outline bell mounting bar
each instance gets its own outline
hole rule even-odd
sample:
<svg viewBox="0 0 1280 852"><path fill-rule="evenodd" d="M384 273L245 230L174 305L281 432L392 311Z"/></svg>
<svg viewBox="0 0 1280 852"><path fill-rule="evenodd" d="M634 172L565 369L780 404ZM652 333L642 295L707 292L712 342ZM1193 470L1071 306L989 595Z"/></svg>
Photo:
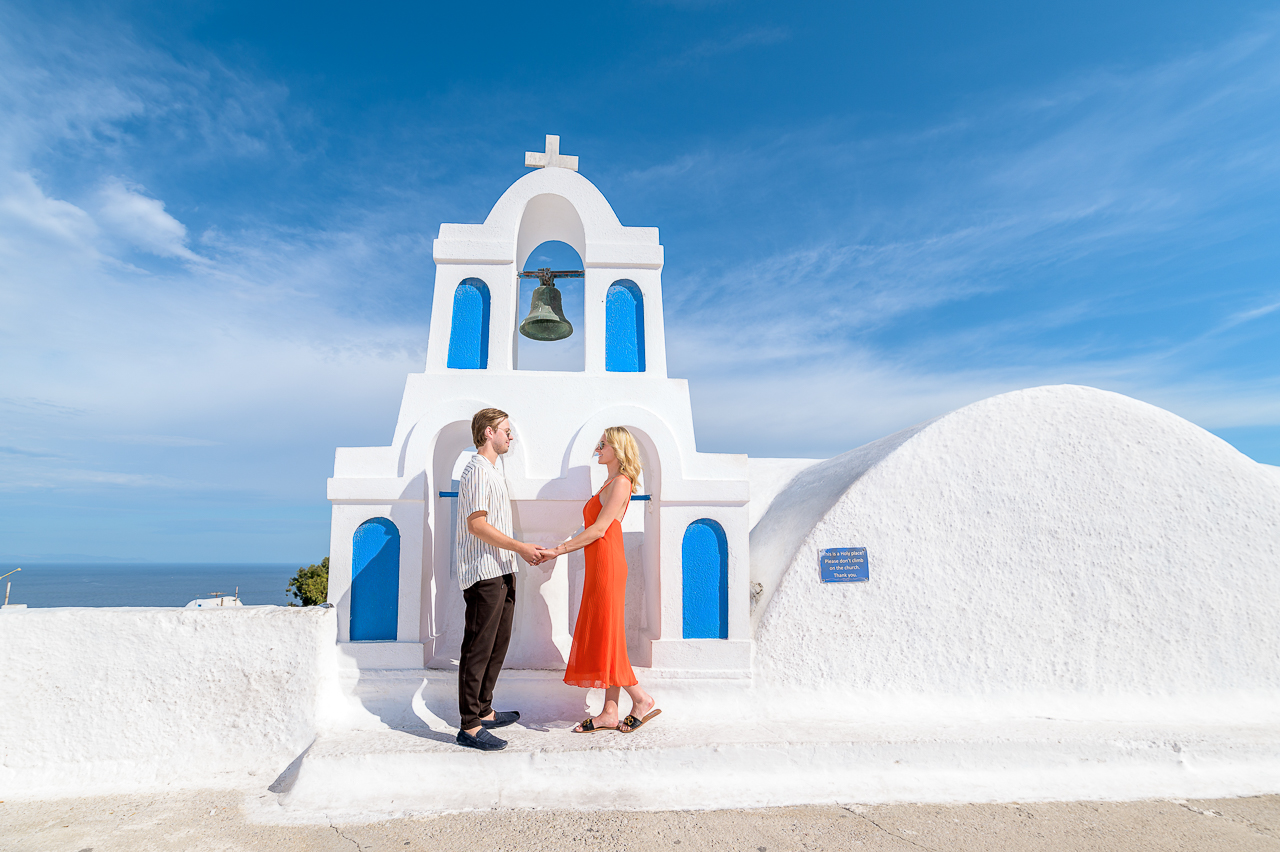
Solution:
<svg viewBox="0 0 1280 852"><path fill-rule="evenodd" d="M523 271L517 274L519 278L538 278L542 286L554 286L554 279L559 278L580 278L584 277L584 270L578 270L554 271L548 268L542 268L537 270L527 271Z"/></svg>

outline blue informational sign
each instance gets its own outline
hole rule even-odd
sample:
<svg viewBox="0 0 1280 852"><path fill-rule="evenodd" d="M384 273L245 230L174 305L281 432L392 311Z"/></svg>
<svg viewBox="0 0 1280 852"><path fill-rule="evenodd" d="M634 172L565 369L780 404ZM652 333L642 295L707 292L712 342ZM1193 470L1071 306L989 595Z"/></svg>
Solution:
<svg viewBox="0 0 1280 852"><path fill-rule="evenodd" d="M819 551L821 581L825 583L862 582L869 580L869 567L866 547L825 548Z"/></svg>

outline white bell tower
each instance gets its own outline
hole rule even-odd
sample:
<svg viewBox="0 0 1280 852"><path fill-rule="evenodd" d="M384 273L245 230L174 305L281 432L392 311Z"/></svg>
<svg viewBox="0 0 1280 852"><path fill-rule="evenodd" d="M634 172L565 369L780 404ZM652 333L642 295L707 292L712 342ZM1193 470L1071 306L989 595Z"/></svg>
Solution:
<svg viewBox="0 0 1280 852"><path fill-rule="evenodd" d="M624 227L600 191L576 171L579 158L559 154L559 137L547 136L546 152L526 154L526 165L538 169L517 180L500 198L482 224L443 224L434 245L436 275L425 371L408 376L391 446L338 449L328 495L333 505L329 598L339 609L340 641L363 668L447 667L458 655L463 604L451 563L454 524L452 476L460 454L470 447L469 419L480 408L495 407L509 412L516 441L501 461L513 501L516 537L537 543L559 542L580 526L582 506L603 481L603 468L593 463L593 449L605 426L625 425L640 443L645 473L623 525L628 557L627 624L632 665L750 677L750 658L747 458L697 452L687 382L667 377L661 282L664 256L656 228ZM584 324L585 365L582 373L519 370L515 336L528 305L519 304L520 272L533 250L550 239L572 245L584 262ZM520 565L515 629L505 668L564 669L584 570L580 552L540 566Z"/></svg>

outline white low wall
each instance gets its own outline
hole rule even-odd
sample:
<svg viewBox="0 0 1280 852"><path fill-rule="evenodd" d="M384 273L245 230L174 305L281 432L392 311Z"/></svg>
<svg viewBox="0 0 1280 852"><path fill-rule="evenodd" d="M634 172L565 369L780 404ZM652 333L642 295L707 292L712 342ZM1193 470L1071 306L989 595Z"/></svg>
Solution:
<svg viewBox="0 0 1280 852"><path fill-rule="evenodd" d="M239 607L222 609L118 608L63 608L8 610L0 614L0 799L113 793L166 786L238 786L254 775L264 787L310 744L316 734L319 695L333 696L328 680L334 676L335 610L324 608Z"/></svg>

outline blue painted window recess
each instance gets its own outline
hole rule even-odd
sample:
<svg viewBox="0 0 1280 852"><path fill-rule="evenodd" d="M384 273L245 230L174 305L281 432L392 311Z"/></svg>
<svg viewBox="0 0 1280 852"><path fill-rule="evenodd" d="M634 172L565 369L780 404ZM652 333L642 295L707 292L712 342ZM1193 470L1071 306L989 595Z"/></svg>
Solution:
<svg viewBox="0 0 1280 852"><path fill-rule="evenodd" d="M375 518L360 524L353 537L353 551L350 620L350 637L352 641L395 640L397 629L400 541L400 535L395 524L384 518Z"/></svg>
<svg viewBox="0 0 1280 852"><path fill-rule="evenodd" d="M727 540L722 527L716 521L704 518L691 523L685 531L682 544L683 638L714 638L727 639L728 617L728 555Z"/></svg>
<svg viewBox="0 0 1280 852"><path fill-rule="evenodd" d="M645 358L643 296L638 286L630 280L620 280L611 285L606 295L606 370L612 372L645 372Z"/></svg>
<svg viewBox="0 0 1280 852"><path fill-rule="evenodd" d="M490 292L486 284L478 278L468 278L461 282L455 290L447 367L458 369L487 369L489 341L490 307Z"/></svg>

